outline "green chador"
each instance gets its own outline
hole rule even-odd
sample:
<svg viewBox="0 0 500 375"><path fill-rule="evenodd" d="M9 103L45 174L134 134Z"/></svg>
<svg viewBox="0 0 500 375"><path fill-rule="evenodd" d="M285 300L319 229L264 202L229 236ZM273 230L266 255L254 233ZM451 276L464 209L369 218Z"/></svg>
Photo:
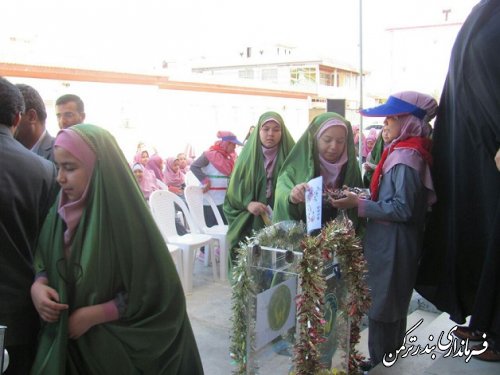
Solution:
<svg viewBox="0 0 500 375"><path fill-rule="evenodd" d="M283 120L279 114L274 112L266 112L259 119L258 124L247 142L238 158L231 177L224 204L224 212L229 224L229 228L227 236L228 248L232 250L247 236L251 235L252 230L259 230L265 226L262 217L251 214L247 209L248 204L253 201L257 201L273 207L274 197L274 190L277 181L278 173L295 142L286 127ZM281 125L281 138L276 155L271 177L270 172L266 173L264 152L259 133L262 125L271 119ZM231 252L231 261L235 260L234 252Z"/></svg>
<svg viewBox="0 0 500 375"><path fill-rule="evenodd" d="M186 310L185 298L177 272L164 240L156 226L130 168L113 136L105 130L96 126L83 124L70 128L79 134L96 154L96 160L85 207L71 242L69 254L65 256L63 240L65 225L57 210L57 203L53 206L44 224L36 253L35 265L37 272L45 272L50 286L58 292L61 302L69 305L56 323L46 323L41 332L38 350L32 374L56 375L61 374L203 374L202 366ZM76 340L68 339L68 316L77 308L104 303L121 296L120 319L94 326Z"/></svg>
<svg viewBox="0 0 500 375"><path fill-rule="evenodd" d="M381 159L382 154L384 150L384 141L382 135L382 130L379 135L373 148L369 154L370 158L367 162L377 165ZM365 171L363 178L363 183L365 188L369 188L370 186L372 176L375 170Z"/></svg>
<svg viewBox="0 0 500 375"><path fill-rule="evenodd" d="M341 116L335 113L327 112L315 117L307 129L298 141L288 156L280 172L275 192L275 200L273 220L275 222L286 220L306 221L305 203L294 204L290 202L289 197L292 188L298 184L307 182L320 175L320 170L319 153L316 138L317 134L325 123L332 119L336 119L341 121L345 124L348 131L346 145L348 159L341 172L341 180L337 187L344 185L351 187L362 187L362 181L357 159L356 158L351 124ZM326 202L324 202L322 220L323 223L335 218L337 211ZM347 210L348 216L358 228L358 221L356 209Z"/></svg>

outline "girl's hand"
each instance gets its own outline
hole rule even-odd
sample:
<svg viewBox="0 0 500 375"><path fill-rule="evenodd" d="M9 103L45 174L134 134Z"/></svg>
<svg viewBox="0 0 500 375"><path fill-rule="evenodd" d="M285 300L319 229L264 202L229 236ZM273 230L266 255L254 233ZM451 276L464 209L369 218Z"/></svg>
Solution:
<svg viewBox="0 0 500 375"><path fill-rule="evenodd" d="M83 335L94 326L117 320L119 319L119 311L113 299L107 302L95 305L87 306L76 309L70 316L68 322L68 334L71 339L77 339Z"/></svg>
<svg viewBox="0 0 500 375"><path fill-rule="evenodd" d="M365 171L372 171L376 169L376 165L368 162L365 162L363 165Z"/></svg>
<svg viewBox="0 0 500 375"><path fill-rule="evenodd" d="M268 212L267 206L261 202L253 201L248 204L247 209L249 212L256 216L258 216Z"/></svg>
<svg viewBox="0 0 500 375"><path fill-rule="evenodd" d="M339 209L349 209L358 206L359 198L357 194L353 192L350 192L347 190L343 192L346 196L346 198L344 198L336 200L331 199L329 201L332 206Z"/></svg>
<svg viewBox="0 0 500 375"><path fill-rule="evenodd" d="M46 278L40 278L34 282L31 288L31 295L33 303L42 320L51 323L58 322L61 311L68 309L68 305L59 303L59 296L56 290L48 286Z"/></svg>
<svg viewBox="0 0 500 375"><path fill-rule="evenodd" d="M101 309L99 304L92 306L88 306L77 309L70 315L68 325L69 337L72 339L77 339L88 331L92 327L100 322L99 315Z"/></svg>
<svg viewBox="0 0 500 375"><path fill-rule="evenodd" d="M168 190L178 195L182 193L182 189L178 187L174 186L168 186Z"/></svg>
<svg viewBox="0 0 500 375"><path fill-rule="evenodd" d="M305 193L309 188L308 184L306 183L302 183L297 185L293 188L292 189L290 193L290 202L294 204L297 204L301 202L305 202Z"/></svg>
<svg viewBox="0 0 500 375"><path fill-rule="evenodd" d="M207 179L204 184L203 187L203 193L205 193L210 190L211 185L210 180Z"/></svg>

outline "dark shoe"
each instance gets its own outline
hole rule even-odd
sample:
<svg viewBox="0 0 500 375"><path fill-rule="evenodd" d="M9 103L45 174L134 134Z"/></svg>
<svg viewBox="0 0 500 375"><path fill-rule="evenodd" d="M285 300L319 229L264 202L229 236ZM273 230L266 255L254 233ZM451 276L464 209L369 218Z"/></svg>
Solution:
<svg viewBox="0 0 500 375"><path fill-rule="evenodd" d="M359 369L364 372L368 372L369 371L374 367L371 361L372 360L364 360L359 363Z"/></svg>
<svg viewBox="0 0 500 375"><path fill-rule="evenodd" d="M473 358L484 361L495 362L500 362L500 350L496 350L489 347L483 353L476 355L473 356ZM479 350L483 349L483 344L478 344L480 345L473 346L471 349L475 351L479 351Z"/></svg>
<svg viewBox="0 0 500 375"><path fill-rule="evenodd" d="M463 340L476 341L484 341L483 332L476 330L466 326L457 326L457 328L453 333L455 336Z"/></svg>

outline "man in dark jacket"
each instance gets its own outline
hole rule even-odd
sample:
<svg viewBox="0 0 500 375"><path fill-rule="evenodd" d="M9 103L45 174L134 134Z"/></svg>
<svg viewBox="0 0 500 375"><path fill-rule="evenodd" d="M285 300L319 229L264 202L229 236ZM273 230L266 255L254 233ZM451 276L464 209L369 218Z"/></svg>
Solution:
<svg viewBox="0 0 500 375"><path fill-rule="evenodd" d="M10 364L5 374L28 374L35 354L37 333L39 328L39 320L30 297L30 288L34 278L32 261L34 248L44 219L50 206L54 201L57 190L55 165L26 149L13 137L25 108L23 96L17 87L5 79L0 77L0 325L7 326L5 345L10 355Z"/></svg>
<svg viewBox="0 0 500 375"><path fill-rule="evenodd" d="M15 138L28 149L48 160L53 161L53 146L55 138L50 135L46 129L45 125L47 114L44 102L37 90L30 86L25 84L18 84L16 85L21 92L23 96L25 104L25 112L21 118L20 123L16 129Z"/></svg>

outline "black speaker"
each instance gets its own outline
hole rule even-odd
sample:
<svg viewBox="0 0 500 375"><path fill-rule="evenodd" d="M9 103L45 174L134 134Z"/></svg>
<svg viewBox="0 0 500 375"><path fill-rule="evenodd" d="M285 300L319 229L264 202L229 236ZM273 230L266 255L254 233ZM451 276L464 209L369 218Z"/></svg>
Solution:
<svg viewBox="0 0 500 375"><path fill-rule="evenodd" d="M327 112L333 112L337 113L342 116L345 117L346 107L346 99L327 99Z"/></svg>

